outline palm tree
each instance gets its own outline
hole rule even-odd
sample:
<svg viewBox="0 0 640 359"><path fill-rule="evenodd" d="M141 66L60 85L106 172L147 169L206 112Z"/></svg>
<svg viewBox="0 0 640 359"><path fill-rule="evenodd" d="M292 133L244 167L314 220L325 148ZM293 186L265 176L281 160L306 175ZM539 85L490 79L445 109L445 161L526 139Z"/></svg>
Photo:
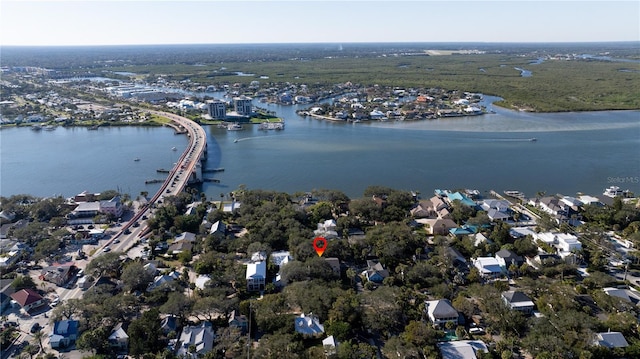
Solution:
<svg viewBox="0 0 640 359"><path fill-rule="evenodd" d="M42 344L42 340L44 339L44 333L41 331L43 330L37 330L39 331L35 332L33 336L35 341L37 341L38 344L40 349L38 350L44 352L46 355L46 352Z"/></svg>

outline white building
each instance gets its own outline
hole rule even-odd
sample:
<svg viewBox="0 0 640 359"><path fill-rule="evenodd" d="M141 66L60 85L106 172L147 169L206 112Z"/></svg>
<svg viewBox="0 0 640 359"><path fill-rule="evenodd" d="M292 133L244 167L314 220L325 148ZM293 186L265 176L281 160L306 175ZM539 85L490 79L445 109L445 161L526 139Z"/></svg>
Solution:
<svg viewBox="0 0 640 359"><path fill-rule="evenodd" d="M209 116L213 119L225 119L226 117L226 106L225 102L218 100L209 100L211 101L207 101L208 111Z"/></svg>
<svg viewBox="0 0 640 359"><path fill-rule="evenodd" d="M265 260L260 262L252 263L247 264L246 276L247 286L247 291L257 291L264 290L265 286L266 276L266 264Z"/></svg>
<svg viewBox="0 0 640 359"><path fill-rule="evenodd" d="M242 96L241 97L237 97L233 98L235 112L239 114L240 115L246 116L250 116L252 113L252 100L250 97Z"/></svg>

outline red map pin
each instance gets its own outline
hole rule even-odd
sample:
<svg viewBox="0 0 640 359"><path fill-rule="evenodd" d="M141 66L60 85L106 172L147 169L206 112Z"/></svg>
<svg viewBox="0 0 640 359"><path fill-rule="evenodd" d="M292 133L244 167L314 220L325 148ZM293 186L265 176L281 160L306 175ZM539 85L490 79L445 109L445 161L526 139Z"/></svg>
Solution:
<svg viewBox="0 0 640 359"><path fill-rule="evenodd" d="M327 242L325 238L323 237L316 237L313 241L313 246L318 256L322 256L327 246Z"/></svg>

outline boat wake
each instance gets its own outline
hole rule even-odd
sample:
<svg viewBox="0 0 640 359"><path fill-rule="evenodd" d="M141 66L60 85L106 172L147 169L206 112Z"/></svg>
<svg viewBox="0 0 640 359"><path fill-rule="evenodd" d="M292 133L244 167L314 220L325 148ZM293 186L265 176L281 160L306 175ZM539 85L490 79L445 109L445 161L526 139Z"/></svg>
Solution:
<svg viewBox="0 0 640 359"><path fill-rule="evenodd" d="M536 142L538 138L493 138L491 139L482 139L486 141L499 142Z"/></svg>

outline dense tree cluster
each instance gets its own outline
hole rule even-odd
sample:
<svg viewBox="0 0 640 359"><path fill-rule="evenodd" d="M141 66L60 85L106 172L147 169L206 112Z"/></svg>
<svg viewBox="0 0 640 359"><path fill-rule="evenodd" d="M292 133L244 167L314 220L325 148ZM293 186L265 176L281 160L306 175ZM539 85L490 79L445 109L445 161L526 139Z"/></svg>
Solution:
<svg viewBox="0 0 640 359"><path fill-rule="evenodd" d="M637 244L639 209L629 204L616 201L612 207L586 208L583 215L590 220L580 229L585 249L576 255L577 262L587 264L590 275L583 279L578 276L577 263L549 262L541 270L526 264L508 266L508 274L522 292L530 296L543 316L535 318L507 308L500 294L511 288L506 281L486 281L475 267L461 262L456 252L466 258L489 256L504 248L524 257L535 255L540 245L530 237L511 238L508 223L490 223L485 212L468 207L456 200L451 205L451 217L460 224L474 225L488 241L478 243L474 236L432 236L414 223L409 210L418 202L411 193L378 186L368 187L361 198L351 199L339 191L323 190L292 194L241 188L227 196L243 204L238 212L226 213L194 192L168 197L148 223L152 230L147 247L151 249L187 230L196 234L196 241L188 256L163 254L151 250L161 274L170 274L177 279L158 286L151 285L156 274L148 270L141 259L131 260L117 252L102 253L84 268L88 276L99 281L78 300L64 301L53 310L51 320L79 319L82 331L77 347L101 356L114 354L107 338L114 327L122 322L130 338L129 354L141 357L173 358L172 352L166 350L168 341L180 332L163 332L160 327L161 319L172 314L180 326L210 321L217 332L213 350L206 355L211 358L247 355L247 337L240 329L227 326L232 311L249 317L250 339L260 338L259 344L250 348L252 357L325 357L318 337L305 337L294 330L294 318L301 313L313 313L324 325L326 335L333 335L340 344L333 357L342 358L373 358L378 350L387 357L438 358L437 342L447 335L455 334L460 338L477 338L463 324L435 328L428 322L424 300L449 299L468 323L480 317L488 335L483 339L497 341L490 355L506 357L513 353L528 353L537 358L632 356L639 351L637 308L621 299L604 294L603 288L620 284L604 271L608 263L604 232L611 229ZM36 253L46 257L60 252L66 231L53 224L63 211L60 200L40 204L40 199L17 196L2 201L4 208L32 222L12 233L33 242ZM267 267L267 284L261 296L246 289L245 264L253 254L267 258L274 251L289 251L293 259L280 268L270 262ZM593 334L610 329L624 334L631 346L614 351L592 346ZM311 242L318 224L335 219L337 238L330 239L323 258L316 255ZM372 258L378 260L388 274L381 283L368 282L364 274ZM221 221L231 228L226 235L210 234L205 224ZM13 282L14 288L37 288L29 276L16 276ZM206 274L210 279L201 289L193 286L193 277ZM328 256L339 258L342 264L339 273L325 260ZM195 214L184 215L187 205L195 201ZM278 273L281 286L273 284ZM35 219L49 218L47 223Z"/></svg>

